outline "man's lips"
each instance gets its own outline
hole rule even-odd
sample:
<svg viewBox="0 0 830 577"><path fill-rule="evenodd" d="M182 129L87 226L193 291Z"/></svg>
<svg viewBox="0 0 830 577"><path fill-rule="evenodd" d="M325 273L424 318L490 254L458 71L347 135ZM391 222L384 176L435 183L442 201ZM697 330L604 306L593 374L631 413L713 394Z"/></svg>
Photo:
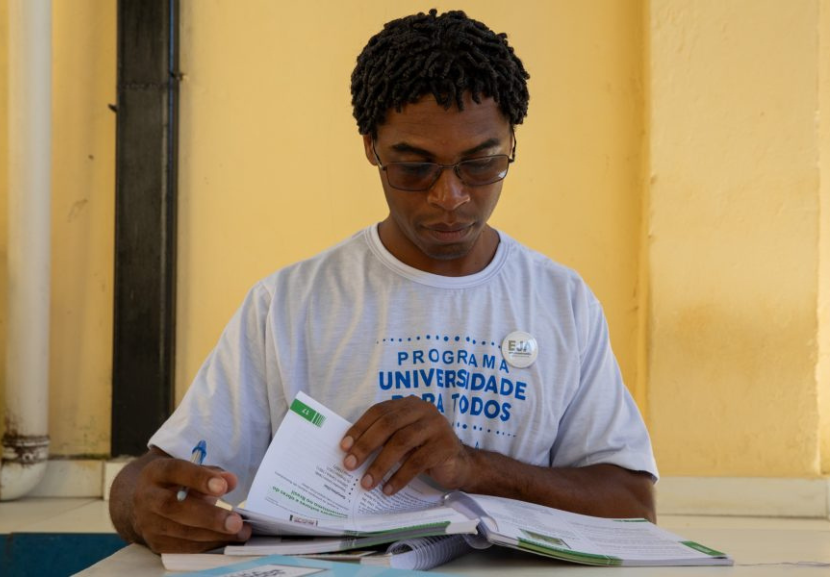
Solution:
<svg viewBox="0 0 830 577"><path fill-rule="evenodd" d="M429 230L444 233L449 233L458 232L466 229L471 227L474 223L454 223L450 224L442 223L434 223L432 224L423 225L423 227Z"/></svg>
<svg viewBox="0 0 830 577"><path fill-rule="evenodd" d="M443 243L454 243L463 241L469 234L473 228L474 223L433 223L422 226L428 236L432 237L436 241Z"/></svg>

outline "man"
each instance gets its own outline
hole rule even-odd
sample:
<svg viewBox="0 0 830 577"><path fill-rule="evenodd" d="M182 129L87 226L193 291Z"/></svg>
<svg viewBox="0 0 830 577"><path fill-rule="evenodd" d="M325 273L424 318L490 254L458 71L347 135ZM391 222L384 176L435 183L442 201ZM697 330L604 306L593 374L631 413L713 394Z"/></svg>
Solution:
<svg viewBox="0 0 830 577"><path fill-rule="evenodd" d="M527 73L505 38L461 12L432 12L392 21L365 46L352 76L353 105L367 160L378 169L390 213L384 220L310 260L287 267L255 285L234 317L175 413L151 440L149 453L125 467L112 486L111 518L122 536L158 551L197 551L248 538L250 530L237 514L212 506L219 496L234 503L243 500L261 459L292 398L301 389L355 423L341 442L345 468L354 469L379 450L361 483L366 490L381 485L387 495L398 491L417 475L426 474L446 488L505 496L599 516L654 516L651 488L657 473L646 428L620 377L599 303L577 275L487 225L516 152L515 128L528 111ZM194 465L185 460L198 439L207 439L210 463L223 469ZM180 503L175 497L179 487L187 487L191 495Z"/></svg>

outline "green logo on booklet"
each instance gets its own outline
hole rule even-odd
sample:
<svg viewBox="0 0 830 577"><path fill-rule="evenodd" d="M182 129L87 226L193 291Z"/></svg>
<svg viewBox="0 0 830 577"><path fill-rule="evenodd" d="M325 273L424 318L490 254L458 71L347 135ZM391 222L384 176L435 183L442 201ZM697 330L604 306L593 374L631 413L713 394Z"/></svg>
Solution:
<svg viewBox="0 0 830 577"><path fill-rule="evenodd" d="M691 541L681 541L681 543L685 545L702 553L715 557L725 556L726 554L716 550L707 547L698 543Z"/></svg>
<svg viewBox="0 0 830 577"><path fill-rule="evenodd" d="M318 427L322 427L325 421L325 416L319 413L296 398L290 406L290 410L294 412L313 424Z"/></svg>

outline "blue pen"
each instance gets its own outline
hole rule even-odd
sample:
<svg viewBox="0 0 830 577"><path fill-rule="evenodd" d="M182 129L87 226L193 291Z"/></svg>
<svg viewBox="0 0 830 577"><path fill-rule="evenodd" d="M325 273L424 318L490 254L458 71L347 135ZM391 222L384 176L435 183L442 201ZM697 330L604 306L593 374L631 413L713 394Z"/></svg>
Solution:
<svg viewBox="0 0 830 577"><path fill-rule="evenodd" d="M206 457L206 442L201 439L193 449L191 455L190 462L196 464L201 465ZM188 487L181 487L177 494L177 500L180 502L184 500L188 493Z"/></svg>

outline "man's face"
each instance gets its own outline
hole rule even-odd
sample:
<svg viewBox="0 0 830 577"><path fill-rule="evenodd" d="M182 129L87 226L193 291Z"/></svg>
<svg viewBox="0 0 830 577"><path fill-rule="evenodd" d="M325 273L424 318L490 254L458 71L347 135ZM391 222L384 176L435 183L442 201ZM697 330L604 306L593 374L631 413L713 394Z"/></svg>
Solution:
<svg viewBox="0 0 830 577"><path fill-rule="evenodd" d="M462 183L452 169L445 169L432 187L425 191L403 191L390 186L386 173L381 170L381 179L390 214L380 225L379 232L385 247L402 262L424 271L449 276L469 275L482 270L492 258L498 244L498 235L486 224L498 201L503 181L483 186L471 187ZM395 162L432 162L449 165L464 160L494 155L509 155L512 147L512 135L509 123L492 99L483 99L478 105L467 94L463 112L454 106L447 110L428 95L416 103L407 105L400 112L390 111L384 124L378 128L374 147L383 165ZM369 135L363 137L366 156L373 165L378 165Z"/></svg>

